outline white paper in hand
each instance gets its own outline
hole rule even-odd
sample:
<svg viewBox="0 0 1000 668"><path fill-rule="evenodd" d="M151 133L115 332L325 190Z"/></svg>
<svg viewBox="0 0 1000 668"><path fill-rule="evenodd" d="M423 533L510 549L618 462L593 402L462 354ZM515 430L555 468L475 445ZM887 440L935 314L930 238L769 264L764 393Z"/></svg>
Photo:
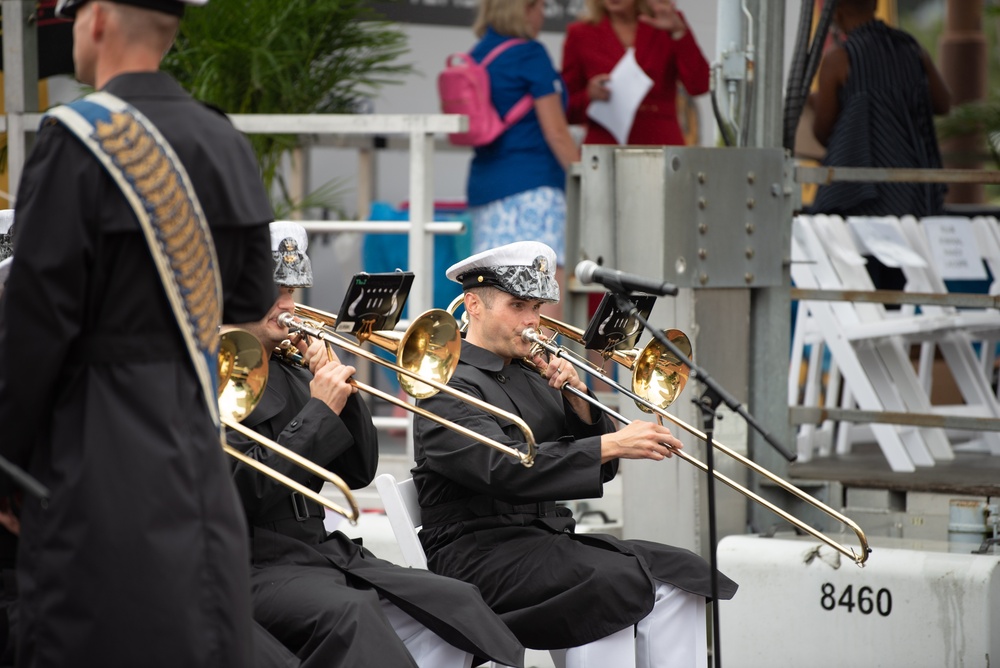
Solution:
<svg viewBox="0 0 1000 668"><path fill-rule="evenodd" d="M587 109L587 116L604 126L615 138L619 144L626 144L638 108L653 84L652 80L636 62L633 48L629 48L610 73L610 79L607 84L611 92L611 98L606 101L592 101Z"/></svg>

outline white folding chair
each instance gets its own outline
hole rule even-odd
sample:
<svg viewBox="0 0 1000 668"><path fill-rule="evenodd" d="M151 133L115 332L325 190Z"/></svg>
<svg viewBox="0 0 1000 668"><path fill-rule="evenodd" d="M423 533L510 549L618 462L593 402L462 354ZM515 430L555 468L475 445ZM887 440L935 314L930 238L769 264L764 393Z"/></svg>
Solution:
<svg viewBox="0 0 1000 668"><path fill-rule="evenodd" d="M950 319L923 317L903 318L888 314L880 304L841 302L802 302L799 315L814 319L813 330L822 334L823 340L840 372L840 380L843 384L842 405L877 411L930 412L930 403L919 382L905 346L905 338L924 336L953 325ZM831 290L874 290L864 267L864 262L841 218L827 216L799 217L794 220L792 277L798 287ZM870 429L894 471L914 471L916 466L932 466L937 461L955 457L943 431L873 423ZM838 452L844 453L849 450L851 429L842 424L838 434Z"/></svg>
<svg viewBox="0 0 1000 668"><path fill-rule="evenodd" d="M427 569L426 556L419 541L417 531L421 524L420 517L420 509L417 499L417 493L412 478L397 482L392 474L381 474L376 478L375 483L392 530L407 566L415 568Z"/></svg>
<svg viewBox="0 0 1000 668"><path fill-rule="evenodd" d="M426 557L418 538L418 530L421 525L420 510L415 487L412 478L397 482L393 475L387 473L376 476L375 483L393 532L402 552L404 561L410 567L427 569ZM566 668L566 649L548 650L555 668ZM618 640L615 633L610 636L594 641L590 646L607 645L612 648ZM493 668L505 668L500 664L490 663Z"/></svg>
<svg viewBox="0 0 1000 668"><path fill-rule="evenodd" d="M983 367L983 360L976 350L976 342L981 349L992 347L1000 334L1000 313L993 309L959 309L955 306L927 305L921 306L921 311L928 316L952 316L957 324L955 329L947 330L921 344L920 380L929 394L932 381L935 350L939 350L962 396L964 404L932 406L936 413L992 418L1000 417L1000 405L993 390L990 376ZM952 217L932 217L921 220L919 224L913 216L903 216L896 222L912 248L926 260L926 267L902 267L907 280L906 288L908 292L948 293L942 266L938 266L927 232L928 225L945 223L950 231L951 241L956 243L957 226L968 226L970 241L976 237L971 219ZM995 432L971 432L956 432L954 439L966 441L966 446L983 447L992 454L1000 454L1000 435ZM968 260L975 263L985 276L982 266L983 256L976 250Z"/></svg>
<svg viewBox="0 0 1000 668"><path fill-rule="evenodd" d="M988 294L995 296L1000 294L1000 222L994 217L986 216L972 218L977 243L984 262L992 275L992 281L988 289ZM997 353L997 341L984 340L981 349L981 363L985 374L990 378L992 383L996 373ZM1000 384L997 384L996 390L1000 399Z"/></svg>

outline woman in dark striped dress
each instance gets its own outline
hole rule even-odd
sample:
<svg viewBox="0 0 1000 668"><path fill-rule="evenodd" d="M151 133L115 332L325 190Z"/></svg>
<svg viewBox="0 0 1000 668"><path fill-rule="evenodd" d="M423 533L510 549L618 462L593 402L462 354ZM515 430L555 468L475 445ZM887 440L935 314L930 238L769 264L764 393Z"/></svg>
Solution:
<svg viewBox="0 0 1000 668"><path fill-rule="evenodd" d="M810 97L815 113L813 129L816 139L828 149L822 164L832 166L887 168L941 168L941 160L933 120L935 114L948 114L951 98L940 74L924 49L908 33L888 26L875 18L877 0L839 0L833 21L847 39L824 55L820 70L818 91ZM810 212L842 215L913 215L918 217L941 214L946 188L943 184L913 183L866 183L840 182L820 187ZM905 281L900 269L884 266L876 257L868 256L868 270L877 289L901 290Z"/></svg>
<svg viewBox="0 0 1000 668"><path fill-rule="evenodd" d="M814 97L815 117L813 130L816 137L828 150L823 165L886 168L941 168L941 161L932 115L948 113L950 105L948 90L926 51L907 33L890 27L875 18L876 0L839 0L834 16L835 22L847 39L825 55L820 69L819 88ZM835 183L819 188L812 212L846 215L905 215L925 216L940 213L946 188L940 184L881 183Z"/></svg>

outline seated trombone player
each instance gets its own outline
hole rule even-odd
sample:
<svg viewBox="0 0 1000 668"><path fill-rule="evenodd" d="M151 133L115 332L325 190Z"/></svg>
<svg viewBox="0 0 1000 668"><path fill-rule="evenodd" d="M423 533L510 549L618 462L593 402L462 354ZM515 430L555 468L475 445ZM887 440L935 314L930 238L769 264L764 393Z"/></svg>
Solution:
<svg viewBox="0 0 1000 668"><path fill-rule="evenodd" d="M616 475L620 458L662 460L683 446L666 426L637 420L618 431L608 417L579 397L561 390L566 384L587 391L572 365L556 358L549 364L538 355L525 363L533 347L520 336L525 328L538 328L541 305L559 300L555 251L540 242L517 242L480 253L448 268L447 277L462 284L468 323L457 369L448 385L520 416L530 425L538 445L533 467L525 468L509 457L417 416L415 424L415 466L412 471L424 522L420 537L432 571L474 584L526 648L567 649L566 666L704 667L707 662L705 603L711 592L711 566L689 550L641 540L621 540L608 535L576 534L571 510L556 506L556 501L602 497L603 485ZM488 414L442 393L420 401L419 406L515 448L524 448L522 433ZM719 573L719 597L732 598L738 586Z"/></svg>
<svg viewBox="0 0 1000 668"><path fill-rule="evenodd" d="M236 464L233 475L250 526L253 617L298 656L304 666L424 666L442 668L471 666L475 657L521 666L524 648L484 602L474 586L426 571L406 568L381 559L339 531L326 532L323 507L244 464ZM365 487L375 478L379 442L370 412L350 381L356 369L341 363L321 339L297 344L304 366L291 364L272 354L264 396L242 424L341 476L351 488ZM280 296L260 322L239 325L256 336L270 352L290 336L287 328L278 324L279 315L293 312L295 290L313 284L305 230L298 223L279 222L271 224L274 276ZM235 431L227 432L228 444L318 492L324 481Z"/></svg>

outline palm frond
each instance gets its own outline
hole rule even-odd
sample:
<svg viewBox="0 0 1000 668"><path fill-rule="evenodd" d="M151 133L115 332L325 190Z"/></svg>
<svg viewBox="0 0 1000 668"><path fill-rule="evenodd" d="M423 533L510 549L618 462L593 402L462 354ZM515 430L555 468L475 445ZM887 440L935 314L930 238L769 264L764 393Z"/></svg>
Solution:
<svg viewBox="0 0 1000 668"><path fill-rule="evenodd" d="M208 4L186 14L173 49L166 55L163 65L192 95L229 113L352 113L383 85L397 83L414 68L401 60L408 52L406 37L397 25L385 21L361 0L227 0ZM301 142L295 135L254 135L249 138L260 163L262 177L270 192L284 189L278 180L283 157ZM293 204L286 192L280 194L282 201L274 203L277 211Z"/></svg>

